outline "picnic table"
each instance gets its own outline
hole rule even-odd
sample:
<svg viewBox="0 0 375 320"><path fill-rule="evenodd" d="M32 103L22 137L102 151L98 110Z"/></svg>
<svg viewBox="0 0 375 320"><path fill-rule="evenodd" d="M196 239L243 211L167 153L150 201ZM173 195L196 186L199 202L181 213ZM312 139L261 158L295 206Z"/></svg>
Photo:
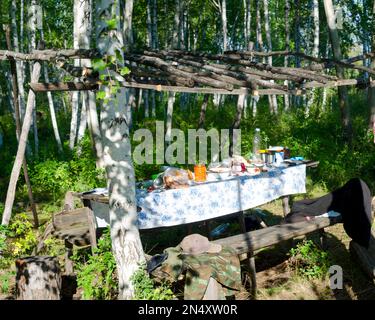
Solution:
<svg viewBox="0 0 375 320"><path fill-rule="evenodd" d="M168 227L205 221L248 210L282 197L288 202L288 195L305 193L306 175L306 167L316 166L317 162L305 161L298 165L278 168L273 168L268 172L263 172L257 175L233 176L223 180L195 184L187 188L181 189L157 190L150 192L146 190L136 189L136 196L138 211L138 221L139 229L150 229L164 227ZM103 228L109 225L109 218L108 195L106 189L102 189L98 192L81 193L80 196L86 206L91 208L95 216L97 228Z"/></svg>

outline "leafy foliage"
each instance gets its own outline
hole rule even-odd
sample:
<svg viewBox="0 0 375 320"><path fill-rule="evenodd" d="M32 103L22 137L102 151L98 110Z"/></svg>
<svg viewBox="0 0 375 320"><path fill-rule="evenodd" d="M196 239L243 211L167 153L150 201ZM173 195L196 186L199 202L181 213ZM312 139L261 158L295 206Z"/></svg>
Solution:
<svg viewBox="0 0 375 320"><path fill-rule="evenodd" d="M305 240L296 246L298 247L290 249L291 263L298 274L304 277L311 278L323 278L327 275L330 265L330 258L328 252L322 250L316 246L312 240Z"/></svg>
<svg viewBox="0 0 375 320"><path fill-rule="evenodd" d="M150 278L148 274L144 265L143 265L133 274L132 281L135 290L134 299L137 300L169 300L176 299L171 289L165 281L160 286L156 286L155 282Z"/></svg>
<svg viewBox="0 0 375 320"><path fill-rule="evenodd" d="M111 251L111 239L109 233L109 229L107 229L99 240L97 248L94 249L93 255L89 254L86 256L77 252L73 257L77 264L77 285L83 289L83 299L91 299L100 300L104 299L108 300L116 298L117 293L116 270L116 265L115 260Z"/></svg>

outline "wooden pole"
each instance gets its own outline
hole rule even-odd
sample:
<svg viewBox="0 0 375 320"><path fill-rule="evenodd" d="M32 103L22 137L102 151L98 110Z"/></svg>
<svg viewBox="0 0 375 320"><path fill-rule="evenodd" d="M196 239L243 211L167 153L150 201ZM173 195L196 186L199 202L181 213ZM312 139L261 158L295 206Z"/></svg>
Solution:
<svg viewBox="0 0 375 320"><path fill-rule="evenodd" d="M30 129L32 116L35 100L35 95L33 91L29 90L27 105L26 109L20 137L16 156L11 174L5 204L5 208L3 213L2 222L3 225L8 225L10 220L13 204L14 203L16 187L25 153L27 138ZM41 66L39 62L36 62L33 67L33 71L31 79L32 82L37 82L40 76Z"/></svg>
<svg viewBox="0 0 375 320"><path fill-rule="evenodd" d="M16 67L16 63L14 59L10 59L10 66L12 77L13 95L15 111L16 129L17 139L19 140L21 133L21 124L19 110L18 87ZM26 156L24 157L22 163L25 180L27 187L30 204L33 215L34 221L34 226L36 229L39 225L38 216L35 204L33 197L32 188L28 173ZM9 25L5 25L4 28L5 30L7 46L9 50L12 50L10 33L10 29Z"/></svg>

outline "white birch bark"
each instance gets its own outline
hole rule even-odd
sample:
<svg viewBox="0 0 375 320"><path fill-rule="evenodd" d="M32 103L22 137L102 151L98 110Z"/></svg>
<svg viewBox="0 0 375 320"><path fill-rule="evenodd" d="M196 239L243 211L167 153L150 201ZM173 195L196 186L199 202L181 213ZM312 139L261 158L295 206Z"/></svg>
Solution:
<svg viewBox="0 0 375 320"><path fill-rule="evenodd" d="M324 5L330 37L331 44L333 52L334 59L338 60L342 60L342 54L340 44L340 40L337 28L334 9L332 0L324 0ZM341 114L341 119L344 131L344 136L350 140L351 135L352 131L350 117L350 109L347 95L347 91L346 87L339 87L338 90L339 102L339 106ZM343 68L339 66L336 66L336 72L338 77L343 79L345 77Z"/></svg>
<svg viewBox="0 0 375 320"><path fill-rule="evenodd" d="M320 30L319 19L319 4L318 0L312 0L313 8L313 18L314 32L313 45L312 56L315 57L319 57L319 49L320 39L319 34ZM308 101L306 111L306 115L308 116L310 112L310 109L314 102L314 98L317 90L313 89L310 94L308 98Z"/></svg>
<svg viewBox="0 0 375 320"><path fill-rule="evenodd" d="M166 128L165 140L167 144L170 144L171 140L172 121L173 111L174 104L175 100L175 93L173 92L169 92L167 107L167 111Z"/></svg>
<svg viewBox="0 0 375 320"><path fill-rule="evenodd" d="M18 98L19 104L20 119L22 124L23 117L25 110L25 99L24 80L24 76L23 61L16 61L17 81L18 90L19 96ZM18 37L18 32L16 16L17 8L16 0L12 0L11 5L11 21L13 44L13 50L16 52L20 52L20 47ZM23 12L21 10L21 18Z"/></svg>
<svg viewBox="0 0 375 320"><path fill-rule="evenodd" d="M16 157L13 166L9 182L5 204L5 206L2 218L2 225L8 225L11 217L12 209L15 197L15 194L17 183L22 165L25 154L26 147L28 134L30 130L32 119L33 110L35 106L35 95L33 91L29 90L28 98L24 120L18 146ZM38 82L40 75L41 66L39 62L34 62L33 70L31 78L31 82Z"/></svg>
<svg viewBox="0 0 375 320"><path fill-rule="evenodd" d="M265 30L267 43L268 51L272 51L272 42L270 26L270 22L268 4L268 0L263 0L264 13L265 21ZM270 97L269 95L270 106L273 113L277 113L278 109L277 100L276 95L271 95ZM272 56L268 56L268 64L272 66L273 62L273 60ZM275 82L272 79L271 82Z"/></svg>
<svg viewBox="0 0 375 320"><path fill-rule="evenodd" d="M138 268L139 263L144 262L144 255L137 225L137 211L135 193L135 175L131 157L131 146L128 122L126 116L126 102L129 98L129 91L123 87L114 95L110 97L110 88L104 85L100 87L110 100L104 101L101 110L101 120L104 150L103 157L107 175L109 196L109 210L112 246L112 250L116 261L119 281L119 299L132 299L134 292L134 288L130 278ZM112 30L107 33L103 32L106 27L106 20L121 16L118 3L107 0L99 0L96 7L97 24L97 48L102 54L114 56L116 51L122 52L122 47L124 46L122 30L120 30L119 21L116 30Z"/></svg>
<svg viewBox="0 0 375 320"><path fill-rule="evenodd" d="M289 22L290 4L289 0L285 0L285 50L288 51L290 50L290 31ZM288 94L284 95L284 110L288 111L290 106L289 95L286 95ZM289 65L289 57L285 55L284 62L284 67L288 67ZM290 85L289 84L288 80L284 80L284 85L288 87Z"/></svg>
<svg viewBox="0 0 375 320"><path fill-rule="evenodd" d="M145 90L143 93L143 97L145 112L145 118L148 118L149 116L149 97L148 90Z"/></svg>
<svg viewBox="0 0 375 320"><path fill-rule="evenodd" d="M30 52L36 49L36 34L38 18L37 15L38 6L37 0L31 0L30 6L29 25L29 30L30 42L29 46L30 48ZM37 125L36 108L36 104L32 109L33 113L32 114L32 122L34 138L34 153L36 157L38 157L39 151L38 129ZM33 70L33 63L30 63L30 75L32 74ZM34 98L34 102L35 104L35 100Z"/></svg>
<svg viewBox="0 0 375 320"><path fill-rule="evenodd" d="M52 92L48 91L47 96L50 113L52 125L53 130L59 153L63 155L63 148L58 128L54 103L52 96ZM46 83L49 83L48 67L47 63L43 63L44 74L44 78ZM44 41L44 35L43 26L41 29L41 40Z"/></svg>
<svg viewBox="0 0 375 320"><path fill-rule="evenodd" d="M80 95L82 96L81 110L80 117L80 121L77 136L77 154L80 155L82 150L81 142L84 136L87 125L88 120L87 117L87 104L88 100L87 98L87 94L88 93Z"/></svg>
<svg viewBox="0 0 375 320"><path fill-rule="evenodd" d="M222 0L221 5L221 14L222 24L223 42L223 50L224 52L227 51L228 40L227 37L228 32L227 29L227 11L226 0Z"/></svg>

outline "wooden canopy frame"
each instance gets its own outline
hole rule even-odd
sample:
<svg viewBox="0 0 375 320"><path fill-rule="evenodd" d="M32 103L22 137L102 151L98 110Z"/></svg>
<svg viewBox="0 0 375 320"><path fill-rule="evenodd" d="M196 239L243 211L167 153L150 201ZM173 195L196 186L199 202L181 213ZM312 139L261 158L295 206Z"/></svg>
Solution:
<svg viewBox="0 0 375 320"><path fill-rule="evenodd" d="M298 52L280 51L268 52L246 51L229 51L222 54L213 54L175 50L162 50L158 51L144 50L125 53L126 65L130 70L130 74L123 77L111 69L111 73L121 86L131 88L150 89L160 91L235 95L248 94L253 96L264 95L304 95L308 89L321 88L329 88L341 86L356 86L362 89L375 86L375 81L368 77L363 77L356 79L340 79L323 71L335 67L356 70L362 75L366 73L375 77L375 70L355 63L364 59L375 57L374 52L340 61L326 58L317 58ZM71 59L89 59L101 57L99 53L95 50L78 49L80 50L36 50L29 54L0 50L0 60L14 59L28 61L32 60L47 61L55 64L73 76L80 79L80 82L37 83L30 83L31 88L34 92L99 90L100 82L98 76L92 69L75 67L67 62ZM306 67L300 68L272 66L258 61L269 56L292 56L311 62Z"/></svg>

